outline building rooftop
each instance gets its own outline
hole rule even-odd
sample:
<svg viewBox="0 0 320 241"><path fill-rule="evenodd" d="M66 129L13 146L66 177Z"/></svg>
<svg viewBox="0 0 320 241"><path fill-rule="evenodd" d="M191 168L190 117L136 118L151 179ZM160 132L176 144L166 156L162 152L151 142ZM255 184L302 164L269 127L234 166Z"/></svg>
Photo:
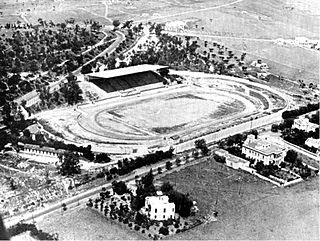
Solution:
<svg viewBox="0 0 320 241"><path fill-rule="evenodd" d="M166 66L145 64L144 64L143 65L131 66L129 67L116 69L99 72L87 74L88 77L95 78L102 78L106 79L111 78L122 76L139 73L150 71L156 71L160 69L164 69L169 67Z"/></svg>
<svg viewBox="0 0 320 241"><path fill-rule="evenodd" d="M41 132L40 129L39 125L36 123L34 124L33 124L29 126L26 128L24 129L29 130L30 134L36 134Z"/></svg>
<svg viewBox="0 0 320 241"><path fill-rule="evenodd" d="M277 154L279 154L283 152L284 148L274 144L268 141L259 139L255 139L253 140L248 142L246 141L243 145L243 147L246 147L255 151L262 153L266 155Z"/></svg>
<svg viewBox="0 0 320 241"><path fill-rule="evenodd" d="M241 158L239 158L235 156L234 156L228 160L234 163L247 163L250 162Z"/></svg>
<svg viewBox="0 0 320 241"><path fill-rule="evenodd" d="M30 144L18 143L18 145L23 147L26 148L42 151L50 152L60 154L61 152L61 154L65 152L66 150L61 149L57 149L50 147L43 146L43 147L36 145Z"/></svg>
<svg viewBox="0 0 320 241"><path fill-rule="evenodd" d="M146 203L153 205L158 205L169 204L169 197L165 195L161 196L150 196L146 197Z"/></svg>

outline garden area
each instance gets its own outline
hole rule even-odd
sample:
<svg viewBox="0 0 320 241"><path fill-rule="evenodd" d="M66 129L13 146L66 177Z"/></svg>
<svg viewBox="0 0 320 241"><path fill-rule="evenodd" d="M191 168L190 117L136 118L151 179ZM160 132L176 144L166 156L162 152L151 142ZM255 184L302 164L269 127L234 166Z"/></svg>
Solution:
<svg viewBox="0 0 320 241"><path fill-rule="evenodd" d="M125 183L121 181L120 182L114 181L112 184L112 191L103 188L98 197L95 200L89 199L86 205L94 210L98 211L108 219L116 221L122 226L140 233L146 238L156 239L160 239L166 236L185 231L201 224L203 222L196 215L197 208L191 200L188 194L186 195L174 190L173 186L167 182L162 184L159 190L161 190L163 194L169 196L169 202L175 203L176 214L175 214L174 218L161 221L152 220L140 210L145 204L145 198L148 196L156 196L156 189L153 183L153 175L151 170L148 174L140 179L135 180L135 190L129 189Z"/></svg>

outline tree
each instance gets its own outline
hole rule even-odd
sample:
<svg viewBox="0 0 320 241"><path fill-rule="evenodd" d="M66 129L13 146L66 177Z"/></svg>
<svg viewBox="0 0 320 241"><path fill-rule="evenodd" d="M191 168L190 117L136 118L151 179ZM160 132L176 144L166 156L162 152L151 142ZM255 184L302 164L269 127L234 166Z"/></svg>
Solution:
<svg viewBox="0 0 320 241"><path fill-rule="evenodd" d="M114 19L116 20L113 20L113 26L116 28L118 28L120 24L120 21L118 19Z"/></svg>
<svg viewBox="0 0 320 241"><path fill-rule="evenodd" d="M158 36L160 36L162 31L162 27L161 24L157 24L155 28L155 34Z"/></svg>
<svg viewBox="0 0 320 241"><path fill-rule="evenodd" d="M278 132L278 125L276 124L272 124L271 129L272 132Z"/></svg>
<svg viewBox="0 0 320 241"><path fill-rule="evenodd" d="M284 161L290 163L295 163L298 157L298 155L296 151L292 150L288 150L286 156L284 157Z"/></svg>
<svg viewBox="0 0 320 241"><path fill-rule="evenodd" d="M59 156L59 157L61 164L58 168L60 174L64 176L71 176L75 174L80 174L81 172L79 161L79 156L71 152L65 152L64 154Z"/></svg>
<svg viewBox="0 0 320 241"><path fill-rule="evenodd" d="M169 170L172 168L172 163L169 161L167 161L166 164L166 169Z"/></svg>
<svg viewBox="0 0 320 241"><path fill-rule="evenodd" d="M195 146L196 148L201 150L203 154L203 155L207 155L209 151L208 146L207 148L206 141L203 139L199 139L195 141Z"/></svg>
<svg viewBox="0 0 320 241"><path fill-rule="evenodd" d="M164 182L161 186L160 189L163 193L167 193L173 190L173 186L168 182Z"/></svg>
<svg viewBox="0 0 320 241"><path fill-rule="evenodd" d="M95 162L98 163L107 163L111 161L111 159L107 153L100 153L96 155L96 157Z"/></svg>
<svg viewBox="0 0 320 241"><path fill-rule="evenodd" d="M23 132L23 134L26 138L30 138L31 137L31 133L30 133L29 129L25 129Z"/></svg>
<svg viewBox="0 0 320 241"><path fill-rule="evenodd" d="M39 68L38 64L36 60L32 60L30 64L30 70L31 72L35 72L39 70Z"/></svg>
<svg viewBox="0 0 320 241"><path fill-rule="evenodd" d="M168 235L169 234L169 230L168 227L164 227L164 226L159 229L159 234Z"/></svg>
<svg viewBox="0 0 320 241"><path fill-rule="evenodd" d="M129 193L129 191L125 183L126 182L121 181L117 182L118 181L113 181L112 183L112 187L114 192L119 195L123 195L125 193Z"/></svg>

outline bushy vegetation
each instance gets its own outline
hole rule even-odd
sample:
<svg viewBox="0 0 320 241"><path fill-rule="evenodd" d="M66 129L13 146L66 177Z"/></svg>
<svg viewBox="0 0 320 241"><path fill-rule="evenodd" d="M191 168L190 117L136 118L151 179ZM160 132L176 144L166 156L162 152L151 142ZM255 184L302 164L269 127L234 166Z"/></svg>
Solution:
<svg viewBox="0 0 320 241"><path fill-rule="evenodd" d="M91 46L95 44L105 35L98 33L101 27L99 23L91 21L90 30L85 27L82 28L76 24L67 25L66 23L55 24L51 20L48 24L45 20L39 19L39 25L28 25L26 30L22 31L16 28L12 28L10 24L5 26L12 31L12 35L4 36L0 36L0 93L4 93L0 97L0 107L7 101L11 101L15 98L34 90L39 90L43 87L47 86L49 82L56 81L59 76L75 70L87 61L89 56L81 55L87 46ZM21 75L22 71L30 73L26 78ZM37 75L41 72L43 74Z"/></svg>
<svg viewBox="0 0 320 241"><path fill-rule="evenodd" d="M296 117L313 111L318 110L319 110L319 103L313 104L310 103L306 106L302 106L297 109L286 111L285 110L282 114L282 118L285 120L286 119L292 118L296 118Z"/></svg>
<svg viewBox="0 0 320 241"><path fill-rule="evenodd" d="M25 232L30 231L30 235L36 239L41 240L58 240L58 234L52 234L41 231L43 230L38 230L38 229L35 224L29 224L20 222L20 223L17 224L9 228L8 231L10 235L11 236L15 236Z"/></svg>

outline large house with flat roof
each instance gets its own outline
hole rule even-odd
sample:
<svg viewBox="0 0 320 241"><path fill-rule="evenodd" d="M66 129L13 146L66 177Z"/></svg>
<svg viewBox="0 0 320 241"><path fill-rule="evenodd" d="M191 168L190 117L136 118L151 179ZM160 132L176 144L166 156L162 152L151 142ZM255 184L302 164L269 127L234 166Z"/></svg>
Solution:
<svg viewBox="0 0 320 241"><path fill-rule="evenodd" d="M316 124L310 122L308 118L304 117L299 117L299 118L294 120L294 125L293 123L292 129L296 128L297 129L302 130L306 132L313 132L320 126Z"/></svg>
<svg viewBox="0 0 320 241"><path fill-rule="evenodd" d="M157 196L149 196L145 198L145 207L143 207L141 211L145 214L146 214L149 219L153 220L157 220L159 221L164 220L173 219L175 215L175 204L169 202L169 197L165 195L164 194L163 196L161 191L157 191Z"/></svg>
<svg viewBox="0 0 320 241"><path fill-rule="evenodd" d="M255 135L248 135L248 136L242 147L242 152L246 157L247 158L252 159L256 161L261 161L265 164L263 165L268 165L271 163L278 165L282 162L286 154L286 149L270 141L267 137L255 139Z"/></svg>

